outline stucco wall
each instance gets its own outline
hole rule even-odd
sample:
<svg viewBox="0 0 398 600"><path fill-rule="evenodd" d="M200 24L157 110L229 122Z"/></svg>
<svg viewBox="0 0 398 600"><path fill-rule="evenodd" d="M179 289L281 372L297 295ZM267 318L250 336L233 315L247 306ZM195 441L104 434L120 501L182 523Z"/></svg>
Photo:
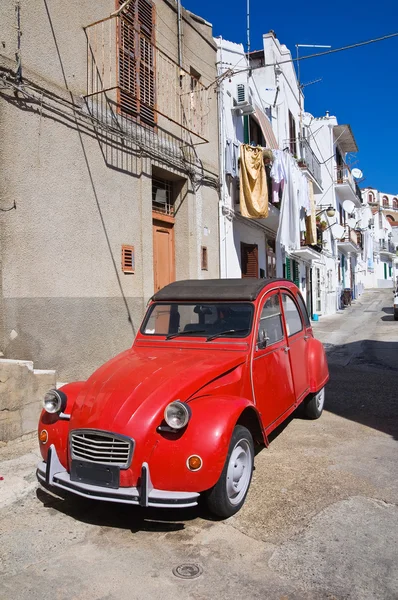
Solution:
<svg viewBox="0 0 398 600"><path fill-rule="evenodd" d="M0 304L0 349L10 358L33 360L39 369L56 368L60 380L84 379L104 361L130 345L140 324L147 300L153 292L152 193L152 167L160 163L122 149L119 139L116 151L107 140L100 142L95 129L79 115L86 109L80 96L86 92L86 39L83 26L109 15L116 8L113 0L89 3L72 0L67 5L59 0L37 3L21 0L22 54L23 77L30 83L25 94L32 93L36 99L11 89L0 92L0 161L2 168L0 195L2 209L16 203L16 210L0 214ZM214 185L200 179L211 175L215 181L218 173L218 139L216 97L215 91L210 100L210 142L197 147L195 189L186 172L169 168L169 177L185 181L183 200L176 217L176 278L217 277L219 272L218 247L218 195ZM216 79L215 50L210 27L190 24L190 16L184 13L184 64L202 73L204 84ZM0 21L4 26L4 46L0 51L0 68L15 70L14 52L16 43L14 2L8 0L0 5ZM177 59L177 38L166 27L176 28L175 3L155 1L158 10L157 37L163 31L163 47ZM135 274L123 274L121 267L121 244L135 246ZM202 271L200 262L201 244L208 247L209 271ZM72 111L72 98L79 113ZM9 339L12 329L19 335ZM108 159L117 152L117 161ZM189 59L188 48L195 54Z"/></svg>

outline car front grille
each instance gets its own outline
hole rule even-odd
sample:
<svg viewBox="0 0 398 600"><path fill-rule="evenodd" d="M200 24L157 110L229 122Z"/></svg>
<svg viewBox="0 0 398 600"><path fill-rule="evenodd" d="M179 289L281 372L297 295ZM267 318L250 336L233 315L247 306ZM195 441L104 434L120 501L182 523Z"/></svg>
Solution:
<svg viewBox="0 0 398 600"><path fill-rule="evenodd" d="M122 468L128 468L131 462L133 447L133 440L124 436L116 435L112 433L94 430L76 430L71 432L70 437L70 441L71 455L72 459L88 461L95 463L105 464L118 466Z"/></svg>

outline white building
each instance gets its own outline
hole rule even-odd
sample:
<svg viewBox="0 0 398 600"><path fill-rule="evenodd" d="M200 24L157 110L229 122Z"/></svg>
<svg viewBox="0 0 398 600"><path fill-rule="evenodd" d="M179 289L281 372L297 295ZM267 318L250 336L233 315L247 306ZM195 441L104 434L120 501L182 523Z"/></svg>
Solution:
<svg viewBox="0 0 398 600"><path fill-rule="evenodd" d="M376 287L381 288L392 287L398 274L394 272L395 268L395 262L394 260L397 255L398 239L398 197L391 194L387 194L379 191L374 188L367 187L362 190L363 201L373 212L372 235L374 240L373 257L373 268L368 269L366 280L366 287Z"/></svg>

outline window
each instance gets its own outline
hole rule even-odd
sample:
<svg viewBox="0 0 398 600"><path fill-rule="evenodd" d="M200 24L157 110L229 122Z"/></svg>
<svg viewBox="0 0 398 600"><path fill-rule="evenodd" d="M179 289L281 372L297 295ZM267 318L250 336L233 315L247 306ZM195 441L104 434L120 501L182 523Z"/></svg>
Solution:
<svg viewBox="0 0 398 600"><path fill-rule="evenodd" d="M393 198L393 208L394 210L398 210L398 200L397 198Z"/></svg>
<svg viewBox="0 0 398 600"><path fill-rule="evenodd" d="M253 305L248 303L229 303L225 304L215 303L156 303L151 308L141 328L141 333L148 335L170 335L182 333L185 337L192 335L199 337L206 337L228 331L228 338L242 338L247 337L251 330L253 314ZM235 332L229 330L236 330Z"/></svg>
<svg viewBox="0 0 398 600"><path fill-rule="evenodd" d="M165 215L174 216L174 207L173 184L170 180L152 177L152 210Z"/></svg>
<svg viewBox="0 0 398 600"><path fill-rule="evenodd" d="M258 266L258 246L254 244L248 244L241 242L241 266L242 278L251 277L258 278L259 267Z"/></svg>
<svg viewBox="0 0 398 600"><path fill-rule="evenodd" d="M296 125L295 120L291 112L289 111L288 110L289 126L289 145L290 151L293 155L297 156L296 130Z"/></svg>
<svg viewBox="0 0 398 600"><path fill-rule="evenodd" d="M368 202L371 204L375 203L375 198L373 193L371 192L369 192L368 197Z"/></svg>
<svg viewBox="0 0 398 600"><path fill-rule="evenodd" d="M384 196L383 196L382 200L383 206L384 207L388 208L389 206L389 201L388 197Z"/></svg>
<svg viewBox="0 0 398 600"><path fill-rule="evenodd" d="M250 114L249 118L250 140L250 144L252 145L265 147L266 143L260 126L255 119Z"/></svg>
<svg viewBox="0 0 398 600"><path fill-rule="evenodd" d="M288 336L290 337L301 331L303 329L303 325L302 320L297 307L295 303L291 297L284 293L282 295L282 299L286 325Z"/></svg>
<svg viewBox="0 0 398 600"><path fill-rule="evenodd" d="M207 271L208 269L208 254L207 247L202 246L201 249L201 269Z"/></svg>
<svg viewBox="0 0 398 600"><path fill-rule="evenodd" d="M267 278L276 278L276 259L275 244L275 240L268 240L266 248L267 266Z"/></svg>
<svg viewBox="0 0 398 600"><path fill-rule="evenodd" d="M304 322L306 327L310 327L311 326L309 317L307 309L301 294L297 294L297 301L303 317L304 318ZM328 275L329 273L331 276L332 271L328 271Z"/></svg>
<svg viewBox="0 0 398 600"><path fill-rule="evenodd" d="M136 119L141 123L152 126L156 125L155 105L156 101L155 86L155 29L154 24L155 8L151 0L132 0L123 11L120 20L120 26L118 34L118 50L119 100L121 113ZM125 0L119 0L119 5L123 4Z"/></svg>
<svg viewBox="0 0 398 600"><path fill-rule="evenodd" d="M122 256L121 260L123 273L135 273L135 263L134 246L122 245Z"/></svg>
<svg viewBox="0 0 398 600"><path fill-rule="evenodd" d="M284 335L283 331L281 310L279 297L278 293L275 293L266 300L260 318L258 333L258 342L262 343L266 342L267 347L283 339Z"/></svg>

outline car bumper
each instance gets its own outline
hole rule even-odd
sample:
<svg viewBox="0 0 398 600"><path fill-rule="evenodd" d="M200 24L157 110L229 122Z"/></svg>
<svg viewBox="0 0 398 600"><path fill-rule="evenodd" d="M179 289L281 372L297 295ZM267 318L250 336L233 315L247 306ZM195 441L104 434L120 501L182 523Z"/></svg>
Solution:
<svg viewBox="0 0 398 600"><path fill-rule="evenodd" d="M57 490L74 494L91 499L150 507L167 508L184 508L196 506L198 502L199 493L157 490L152 486L148 464L143 462L140 479L141 485L137 487L120 487L116 489L110 489L102 486L89 484L75 481L71 481L69 474L60 462L54 445L50 445L47 462L41 461L38 466L36 473L38 481L45 487L57 493Z"/></svg>

